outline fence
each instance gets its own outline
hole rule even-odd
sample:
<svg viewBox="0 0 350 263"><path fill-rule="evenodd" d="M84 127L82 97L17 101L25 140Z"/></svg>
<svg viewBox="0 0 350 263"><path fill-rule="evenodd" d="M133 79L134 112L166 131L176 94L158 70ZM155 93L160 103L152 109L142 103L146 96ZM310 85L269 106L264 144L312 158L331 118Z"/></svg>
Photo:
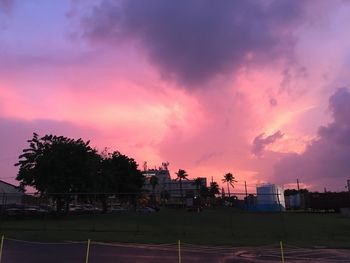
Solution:
<svg viewBox="0 0 350 263"><path fill-rule="evenodd" d="M184 194L183 198L176 197L172 197L171 192L166 196L159 194L154 195L148 191L143 193L52 193L41 196L33 193L19 194L4 193L0 194L0 214L5 215L23 216L28 215L46 215L54 212L79 213L95 213L112 211L118 209L125 209L129 210L136 209L140 207L150 206L154 207L159 206L179 206L183 205L200 207L221 205L224 206L234 206L241 209L253 211L281 211L285 209L285 204L278 198L278 194L268 193L259 194L264 198L264 204L258 204L258 198L252 194L244 193L236 193L231 196L210 196L202 197L192 194Z"/></svg>
<svg viewBox="0 0 350 263"><path fill-rule="evenodd" d="M34 242L5 238L3 238L1 243L0 258L0 263L15 262L49 262L53 263L64 262L82 262L86 263L105 262L103 263L117 262L121 263L128 262L133 262L152 263L165 261L182 263L189 262L220 262L224 260L230 262L249 260L249 262L302 262L309 261L322 263L327 262L332 263L349 262L350 252L346 250L307 249L284 244L282 242L265 246L255 247L234 247L216 246L214 247L189 244L178 241L170 244L127 244L95 242L89 240L85 242L64 242L56 243Z"/></svg>

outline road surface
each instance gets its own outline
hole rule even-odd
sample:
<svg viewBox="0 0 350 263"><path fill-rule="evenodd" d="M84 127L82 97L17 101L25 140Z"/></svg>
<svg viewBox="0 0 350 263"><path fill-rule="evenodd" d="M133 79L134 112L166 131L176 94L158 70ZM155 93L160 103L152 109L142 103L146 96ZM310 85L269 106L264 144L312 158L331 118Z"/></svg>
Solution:
<svg viewBox="0 0 350 263"><path fill-rule="evenodd" d="M40 243L10 240L5 240L3 250L2 260L1 263L38 263L42 262L49 263L70 263L85 262L87 248L86 243L76 243L72 242L58 243ZM128 263L132 262L145 263L174 263L179 262L179 256L177 244L161 245L119 244L97 243L93 242L90 247L89 256L89 263ZM279 247L237 248L195 246L186 244L181 246L181 257L182 263L192 263L196 262L207 263L256 263L281 262L281 253ZM284 250L285 261L290 262L305 263L315 262L323 263L350 262L350 250L312 249L289 248Z"/></svg>

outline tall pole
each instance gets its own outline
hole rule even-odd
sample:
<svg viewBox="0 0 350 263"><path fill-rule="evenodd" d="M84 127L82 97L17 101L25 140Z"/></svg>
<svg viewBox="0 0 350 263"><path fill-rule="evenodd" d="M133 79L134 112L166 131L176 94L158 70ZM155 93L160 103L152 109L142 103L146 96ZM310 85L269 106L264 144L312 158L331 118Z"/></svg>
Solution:
<svg viewBox="0 0 350 263"><path fill-rule="evenodd" d="M246 209L248 210L249 203L247 189L246 181L244 181L245 187L245 193L246 199L245 197L246 203Z"/></svg>
<svg viewBox="0 0 350 263"><path fill-rule="evenodd" d="M282 241L280 241L280 245L281 255L281 262L284 263L285 263L284 254L283 245Z"/></svg>
<svg viewBox="0 0 350 263"><path fill-rule="evenodd" d="M2 256L3 246L4 240L4 236L3 234L1 238L0 251L0 261L1 263Z"/></svg>
<svg viewBox="0 0 350 263"><path fill-rule="evenodd" d="M181 263L182 262L181 255L181 243L180 242L182 241L178 240L178 262Z"/></svg>
<svg viewBox="0 0 350 263"><path fill-rule="evenodd" d="M298 191L300 191L299 180L297 178L297 187Z"/></svg>
<svg viewBox="0 0 350 263"><path fill-rule="evenodd" d="M90 247L90 243L91 243L90 239L88 239L87 246L86 255L85 259L85 263L88 263L89 261L89 257Z"/></svg>

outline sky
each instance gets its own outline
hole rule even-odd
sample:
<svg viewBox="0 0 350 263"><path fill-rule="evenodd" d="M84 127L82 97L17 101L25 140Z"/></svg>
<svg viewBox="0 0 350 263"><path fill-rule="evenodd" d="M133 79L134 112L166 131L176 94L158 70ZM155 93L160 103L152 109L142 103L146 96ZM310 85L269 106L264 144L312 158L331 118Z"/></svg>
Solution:
<svg viewBox="0 0 350 263"><path fill-rule="evenodd" d="M190 178L203 177L215 180L220 184L225 173L231 172L238 181L235 189L239 192L246 180L249 191L255 191L255 185L268 182L282 185L286 188L295 188L297 178L303 187L313 190L343 191L350 174L350 91L349 83L350 57L350 2L341 0L299 0L238 0L234 1L184 0L171 1L153 0L145 1L71 0L50 1L42 0L0 0L0 179L16 184L17 168L13 166L35 131L40 135L53 134L90 140L92 146L101 151L106 147L111 151L117 150L135 159L142 169L145 160L149 168L157 167L163 162L169 162L172 178L178 169L186 170Z"/></svg>

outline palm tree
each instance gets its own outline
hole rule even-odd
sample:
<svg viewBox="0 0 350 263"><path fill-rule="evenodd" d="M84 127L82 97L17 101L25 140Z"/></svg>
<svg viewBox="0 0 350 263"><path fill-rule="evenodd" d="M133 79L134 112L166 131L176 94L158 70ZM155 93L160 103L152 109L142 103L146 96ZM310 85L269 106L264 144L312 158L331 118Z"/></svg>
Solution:
<svg viewBox="0 0 350 263"><path fill-rule="evenodd" d="M238 181L235 180L235 178L232 173L228 172L230 173L226 173L224 176L224 179L221 181L225 183L226 181L227 185L227 188L229 197L230 197L230 193L229 186L231 185L233 189L234 187L234 183Z"/></svg>
<svg viewBox="0 0 350 263"><path fill-rule="evenodd" d="M150 183L152 186L153 193L154 203L155 205L155 199L156 201L155 194L155 188L157 184L158 186L158 177L157 177L153 175L152 177L151 175L150 182Z"/></svg>
<svg viewBox="0 0 350 263"><path fill-rule="evenodd" d="M200 195L200 191L199 190L202 185L202 179L199 177L197 177L194 181L194 182L196 186L197 195Z"/></svg>
<svg viewBox="0 0 350 263"><path fill-rule="evenodd" d="M180 188L181 198L182 206L184 203L183 197L182 180L188 180L187 177L188 175L186 171L182 169L179 169L177 173L176 172L177 178L175 179L179 181Z"/></svg>

